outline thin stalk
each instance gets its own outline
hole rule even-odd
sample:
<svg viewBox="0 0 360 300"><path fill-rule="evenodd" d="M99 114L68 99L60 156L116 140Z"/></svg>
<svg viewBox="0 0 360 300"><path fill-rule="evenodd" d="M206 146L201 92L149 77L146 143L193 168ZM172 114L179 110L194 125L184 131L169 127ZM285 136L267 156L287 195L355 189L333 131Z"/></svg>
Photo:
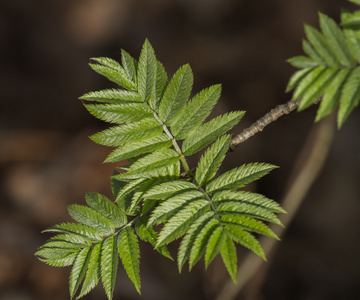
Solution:
<svg viewBox="0 0 360 300"><path fill-rule="evenodd" d="M162 125L164 132L168 135L171 140L175 150L178 152L180 158L181 164L182 162L183 167L189 178L193 178L194 175L193 174L186 160L184 155L181 150L176 140L170 131L164 123L159 117L155 111L153 109L154 116L157 121Z"/></svg>
<svg viewBox="0 0 360 300"><path fill-rule="evenodd" d="M266 126L275 121L280 117L293 111L299 107L301 99L295 101L291 100L286 103L277 106L265 115L259 119L249 127L245 129L239 134L232 139L230 145L230 150L234 150L237 145L245 141L257 133L262 131ZM314 102L315 104L321 102L321 97Z"/></svg>
<svg viewBox="0 0 360 300"><path fill-rule="evenodd" d="M194 178L193 183L195 183L197 185L197 189L201 192L202 192L205 198L210 204L211 208L215 214L216 218L219 222L221 225L221 220L220 216L219 216L217 211L211 198L210 197L202 187L198 185L198 184Z"/></svg>

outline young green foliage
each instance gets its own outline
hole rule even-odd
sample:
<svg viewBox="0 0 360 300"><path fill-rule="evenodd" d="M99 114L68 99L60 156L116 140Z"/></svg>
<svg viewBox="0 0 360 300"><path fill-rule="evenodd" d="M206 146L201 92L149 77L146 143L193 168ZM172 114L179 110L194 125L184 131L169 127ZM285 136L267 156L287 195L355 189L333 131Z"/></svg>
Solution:
<svg viewBox="0 0 360 300"><path fill-rule="evenodd" d="M331 18L319 12L319 17L321 32L309 25L305 25L305 31L307 40L303 41L303 49L307 56L297 56L288 60L290 64L299 69L290 79L286 91L294 90L293 96L293 100L302 99L298 110L302 110L308 107L318 99L322 98L319 108L317 112L316 121L320 120L332 112L337 105L340 106L336 117L339 129L353 110L360 103L360 26L360 11L356 11L352 13L344 9L341 15L341 27ZM358 0L349 0L352 2L359 4Z"/></svg>
<svg viewBox="0 0 360 300"><path fill-rule="evenodd" d="M182 239L177 256L179 272L187 260L190 269L203 257L206 267L220 254L232 279L236 281L237 258L235 244L243 245L265 259L262 249L253 233L278 238L263 221L282 225L275 214L284 212L277 203L261 195L237 191L247 184L264 176L277 167L269 164L255 163L240 166L215 178L229 148L231 137L227 132L233 128L244 115L243 111L231 112L206 121L220 96L221 86L215 85L201 91L190 99L194 76L189 65L181 66L169 82L165 69L157 59L150 43L146 39L138 62L125 51L121 52L122 64L107 58L94 58L95 64L89 65L97 72L124 88L90 92L81 97L87 110L97 118L116 125L92 136L92 140L102 145L116 147L107 158L106 162L118 162L127 159L129 164L120 168L120 172L115 171L111 181L115 202L97 193L86 194L86 205L70 205L68 209L71 217L77 222L57 225L44 231L62 233L47 241L36 253L40 259L53 266L73 266L70 278L70 296L74 297L82 284L78 298L87 294L101 281L108 299L112 300L119 260L139 294L141 290L140 277L140 251L138 241L149 242L162 256L172 259L166 245L178 239ZM194 171L188 166L187 157L197 153L207 147Z"/></svg>

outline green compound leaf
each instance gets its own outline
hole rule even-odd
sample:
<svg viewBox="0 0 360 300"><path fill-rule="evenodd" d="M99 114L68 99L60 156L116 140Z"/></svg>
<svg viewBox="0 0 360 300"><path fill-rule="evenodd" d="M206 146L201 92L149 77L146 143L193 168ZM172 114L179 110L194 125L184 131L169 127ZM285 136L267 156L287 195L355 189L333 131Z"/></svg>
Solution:
<svg viewBox="0 0 360 300"><path fill-rule="evenodd" d="M182 139L186 138L189 133L195 128L196 128L208 117L216 103L218 102L220 96L221 90L221 85L215 85L203 90L194 96L179 113L175 119L171 126L171 131L177 139Z"/></svg>
<svg viewBox="0 0 360 300"><path fill-rule="evenodd" d="M130 280L134 283L135 287L139 294L141 289L139 264L140 252L138 242L136 235L131 227L125 227L120 233L118 237L118 252L124 267Z"/></svg>
<svg viewBox="0 0 360 300"><path fill-rule="evenodd" d="M120 146L128 142L135 142L156 137L162 133L162 128L159 122L151 118L148 118L141 121L135 123L131 123L124 125L116 126L105 130L93 135L90 137L93 141L102 145L109 146Z"/></svg>
<svg viewBox="0 0 360 300"><path fill-rule="evenodd" d="M160 103L159 110L159 115L166 125L170 124L172 120L177 114L180 108L182 108L188 99L190 95L193 83L193 75L191 69L189 65L184 65L176 72L166 89L162 99Z"/></svg>
<svg viewBox="0 0 360 300"><path fill-rule="evenodd" d="M70 297L73 298L85 275L90 258L92 250L92 248L90 247L86 247L80 251L75 260L71 272L69 285L70 289Z"/></svg>
<svg viewBox="0 0 360 300"><path fill-rule="evenodd" d="M273 165L269 164L259 163L252 163L243 165L238 168L235 168L221 175L212 181L207 185L206 189L208 193L212 194L217 191L231 189L235 189L240 188L251 182L256 180L264 176L277 167Z"/></svg>
<svg viewBox="0 0 360 300"><path fill-rule="evenodd" d="M227 236L223 245L220 251L222 259L230 276L235 284L237 283L237 257L236 248L234 243L232 239Z"/></svg>
<svg viewBox="0 0 360 300"><path fill-rule="evenodd" d="M100 271L101 249L102 245L100 244L96 244L92 250L87 269L85 278L82 287L80 294L77 298L78 299L84 296L90 292L98 283L100 278Z"/></svg>
<svg viewBox="0 0 360 300"><path fill-rule="evenodd" d="M225 133L235 126L241 119L245 112L241 111L235 111L217 117L199 127L195 130L191 132L191 135L186 138L183 143L182 148L184 155L191 155L199 151L217 139L217 138Z"/></svg>
<svg viewBox="0 0 360 300"><path fill-rule="evenodd" d="M120 89L105 89L107 90L103 90L92 92L87 93L80 97L79 99L84 100L105 103L122 104L126 104L143 102L143 101L140 95L136 92L128 91Z"/></svg>
<svg viewBox="0 0 360 300"><path fill-rule="evenodd" d="M97 58L92 58L92 60L100 64L90 64L90 67L96 72L104 76L110 80L123 87L130 90L135 90L136 88L135 84L128 76L125 71L118 62L109 58L104 57L101 57Z"/></svg>
<svg viewBox="0 0 360 300"><path fill-rule="evenodd" d="M225 157L225 155L228 151L231 139L231 135L225 135L220 138L213 144L211 145L200 159L195 175L195 179L200 186L207 184L215 175Z"/></svg>
<svg viewBox="0 0 360 300"><path fill-rule="evenodd" d="M88 207L75 204L68 206L68 211L70 216L76 221L84 225L91 227L101 235L106 236L114 233L115 229L111 222L99 213L92 209Z"/></svg>
<svg viewBox="0 0 360 300"><path fill-rule="evenodd" d="M231 136L225 134L239 122L245 112L237 111L222 115L204 124L220 97L221 85L215 85L201 91L189 100L193 82L193 75L189 65L184 65L175 73L170 82L164 67L157 59L150 43L147 39L142 48L138 62L125 51L121 52L122 65L109 58L96 58L92 68L125 89L109 89L86 93L81 98L90 113L101 120L119 125L93 135L91 139L100 144L118 147L107 157L106 162L119 162L127 158L129 165L119 165L120 173L116 171L112 177L112 189L116 203L97 193L86 194L87 206L75 205L68 206L70 215L81 224L64 223L45 230L60 233L45 243L36 254L40 260L54 266L73 266L70 281L70 291L72 298L83 281L78 298L85 296L101 281L108 299L112 299L115 285L119 257L128 276L139 293L141 288L139 264L140 254L138 238L151 244L160 254L172 259L166 245L183 236L178 253L178 267L180 272L188 259L190 270L203 256L206 268L220 252L231 278L236 282L237 262L235 242L241 244L263 257L260 245L250 233L263 234L274 238L278 238L261 220L281 224L274 213L284 212L278 204L267 198L257 194L241 192L235 190L269 173L275 166L263 164L253 164L245 165L214 178L228 150ZM304 47L313 56L290 59L293 65L307 70L301 70L293 76L288 88L295 88L299 83L306 86L299 94L303 97L314 98L314 85L305 82L309 74L314 75L320 68L327 74L327 65L317 44L304 41ZM194 172L187 163L187 157L211 145L203 154ZM326 93L334 83L342 80L337 69L332 84L321 83L316 93ZM342 36L350 46L348 34ZM331 32L333 24L326 24ZM341 103L339 95L335 102ZM319 40L327 38L325 33ZM131 216L129 223L126 216Z"/></svg>
<svg viewBox="0 0 360 300"><path fill-rule="evenodd" d="M338 127L340 128L354 108L359 104L360 95L357 89L360 80L357 74L358 64L360 61L360 31L359 29L360 11L350 12L344 9L341 14L341 24L343 28L339 27L334 20L319 12L319 19L322 33L309 25L305 25L305 30L308 41L303 41L303 50L309 57L299 56L288 60L292 65L301 69L292 76L286 90L287 92L295 88L293 99L296 100L302 98L299 110L302 110L308 107L318 99L322 100L315 119L316 122L320 120L332 112L339 102L340 105L337 118Z"/></svg>
<svg viewBox="0 0 360 300"><path fill-rule="evenodd" d="M102 244L101 251L101 265L100 263L101 271L101 277L104 289L109 300L113 299L112 298L115 285L116 278L118 265L117 244L117 240L113 235L105 240Z"/></svg>
<svg viewBox="0 0 360 300"><path fill-rule="evenodd" d="M96 193L87 193L85 197L86 199L86 203L94 210L105 218L116 228L123 226L127 223L127 218L125 214L122 210L106 197L100 194Z"/></svg>

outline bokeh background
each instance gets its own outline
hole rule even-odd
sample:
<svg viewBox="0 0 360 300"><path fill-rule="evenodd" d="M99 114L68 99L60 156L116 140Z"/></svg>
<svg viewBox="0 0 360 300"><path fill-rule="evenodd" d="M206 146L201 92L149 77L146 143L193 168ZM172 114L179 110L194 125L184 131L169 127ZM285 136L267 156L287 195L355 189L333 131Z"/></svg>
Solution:
<svg viewBox="0 0 360 300"><path fill-rule="evenodd" d="M216 114L238 109L247 111L243 121L232 132L238 133L278 104L287 102L292 95L283 93L288 80L294 69L285 62L287 58L301 54L304 22L318 27L318 10L339 21L340 7L356 8L345 0L199 0L195 1L185 0L51 0L2 0L0 4L0 282L0 300L67 300L69 268L51 268L37 260L33 254L49 236L40 231L56 223L70 221L65 207L72 203L84 204L84 193L94 191L111 196L109 179L115 166L101 163L111 149L94 144L87 137L107 126L89 115L77 98L87 91L114 86L88 67L89 57L106 56L119 60L121 47L137 58L145 38L149 38L170 76L183 64L190 63L195 77L194 92L216 83L223 83L222 101L216 108ZM269 265L265 281L252 293L243 292L235 299L357 299L360 291L360 112L358 108L335 137L325 166L300 208ZM293 113L268 127L228 155L224 169L254 161L273 163L282 166L251 188L281 202L297 156L313 125L316 107L300 113ZM141 245L142 296L138 295L123 270L119 270L114 299L164 300L169 299L205 300L215 298L228 278L220 260L216 260L206 273L201 262L191 273L178 274L176 264L160 256L147 245ZM85 299L106 299L100 286ZM246 256L246 251L239 249L239 259ZM169 250L176 256L176 245Z"/></svg>

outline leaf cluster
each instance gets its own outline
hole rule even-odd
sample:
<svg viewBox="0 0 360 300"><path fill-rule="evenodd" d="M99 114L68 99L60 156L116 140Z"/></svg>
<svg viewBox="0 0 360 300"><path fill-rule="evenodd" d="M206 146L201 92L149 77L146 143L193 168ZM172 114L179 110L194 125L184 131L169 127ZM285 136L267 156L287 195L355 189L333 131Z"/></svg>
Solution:
<svg viewBox="0 0 360 300"><path fill-rule="evenodd" d="M113 125L109 128L91 136L92 140L102 145L115 147L105 161L116 163L126 159L130 163L114 172L111 180L115 203L104 196L94 193L86 194L86 205L69 205L69 214L77 222L57 225L44 231L59 233L44 244L37 253L40 259L53 266L72 266L70 278L70 296L74 297L82 282L78 298L84 296L101 280L108 298L112 299L119 259L136 289L140 292L139 239L150 243L162 255L171 258L166 246L173 241L181 239L177 257L178 268L180 272L187 261L190 269L203 257L207 268L216 256L220 255L232 279L236 282L237 272L237 257L235 244L240 244L265 259L264 253L257 239L258 234L278 238L265 223L281 224L276 214L285 212L277 203L259 194L241 191L239 189L269 173L275 166L263 163L252 163L243 165L216 176L229 148L231 137L227 132L233 128L244 115L244 111L235 111L218 116L212 120L207 119L220 97L221 85L213 85L201 91L192 97L193 75L189 65L184 65L177 70L170 80L163 66L157 59L150 43L145 40L138 62L123 49L121 64L109 58L94 58L90 65L92 69L121 87L86 93L81 97L87 110L96 117ZM203 151L196 168L190 168L186 158L199 152Z"/></svg>
<svg viewBox="0 0 360 300"><path fill-rule="evenodd" d="M302 110L308 107L318 99L321 98L320 106L317 112L316 121L320 120L329 114L339 105L337 116L338 127L340 128L353 110L353 109L359 105L360 97L360 65L360 9L352 13L344 9L341 14L341 22L339 26L333 19L319 12L320 31L309 25L305 25L306 39L303 40L303 49L306 55L294 57L288 60L290 64L299 69L292 76L289 81L286 91L290 91L294 89L293 96L293 100L302 99L298 110ZM352 0L353 3L359 4L358 0Z"/></svg>

